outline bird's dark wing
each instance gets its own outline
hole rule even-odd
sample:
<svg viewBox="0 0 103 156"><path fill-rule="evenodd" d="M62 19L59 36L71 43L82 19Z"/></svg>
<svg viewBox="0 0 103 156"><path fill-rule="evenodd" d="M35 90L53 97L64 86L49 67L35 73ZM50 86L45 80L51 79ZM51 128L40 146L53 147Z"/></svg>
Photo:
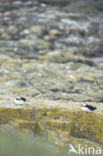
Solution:
<svg viewBox="0 0 103 156"><path fill-rule="evenodd" d="M86 105L87 108L93 111L94 110L97 108L90 105Z"/></svg>
<svg viewBox="0 0 103 156"><path fill-rule="evenodd" d="M26 101L26 98L21 97L21 100Z"/></svg>

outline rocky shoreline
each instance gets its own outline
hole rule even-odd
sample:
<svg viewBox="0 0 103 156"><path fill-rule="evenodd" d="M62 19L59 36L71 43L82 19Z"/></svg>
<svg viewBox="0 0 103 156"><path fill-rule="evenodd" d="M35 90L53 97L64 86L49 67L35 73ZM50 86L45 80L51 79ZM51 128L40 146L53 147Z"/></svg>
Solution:
<svg viewBox="0 0 103 156"><path fill-rule="evenodd" d="M34 132L43 132L48 135L48 138L60 146L63 146L71 141L76 144L81 142L82 144L85 142L89 144L97 143L103 144L102 127L102 113L103 91L103 16L102 7L99 7L102 1L97 2L91 1L91 5L84 1L75 3L68 1L67 5L58 5L61 1L56 0L56 2L49 0L41 1L13 1L13 9L11 10L8 2L4 1L5 2L0 1L0 132L6 132L15 129L15 133L20 131L19 127L23 129L23 133L27 134L34 135ZM84 102L88 102L98 108L96 113L92 115L85 114L84 118L84 123L82 123L83 114L79 105ZM14 100L17 95L22 95L27 98L27 102L26 106L18 106L14 104ZM90 132L88 129L88 125L90 125ZM71 134L72 129L74 129L73 133ZM77 120L77 124L73 121ZM91 136L91 131L94 134ZM85 131L86 136L83 135ZM70 125L73 124L74 128ZM88 118L88 121L85 119Z"/></svg>

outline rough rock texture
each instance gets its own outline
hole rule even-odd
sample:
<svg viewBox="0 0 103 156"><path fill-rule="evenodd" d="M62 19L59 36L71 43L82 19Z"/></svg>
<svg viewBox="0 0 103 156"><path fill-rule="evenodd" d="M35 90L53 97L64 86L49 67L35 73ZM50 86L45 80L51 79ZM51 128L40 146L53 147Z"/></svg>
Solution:
<svg viewBox="0 0 103 156"><path fill-rule="evenodd" d="M49 100L31 98L29 103L25 104L25 106L17 106L13 104L9 107L5 105L0 107L0 132L7 134L10 133L10 134L14 134L18 136L23 136L27 135L30 137L34 137L34 134L37 133L40 135L46 136L50 141L54 143L54 142L61 147L66 145L68 147L69 143L71 143L75 145L79 144L83 146L83 144L87 144L88 146L97 147L97 146L102 147L103 141L103 127L102 129L103 122L103 118L101 114L102 114L103 108L96 110L95 113L90 114L88 113L84 113L82 112L80 107L80 103L74 102L64 102L59 100L54 102L55 101ZM98 107L95 103L89 103L96 106L97 106L97 108L101 107L102 103L98 103ZM32 107L31 105L32 102Z"/></svg>
<svg viewBox="0 0 103 156"><path fill-rule="evenodd" d="M80 143L83 144L98 145L103 144L103 121L102 112L103 108L102 104L103 100L103 36L103 16L102 9L94 5L85 4L84 1L61 6L56 3L54 5L45 1L26 1L25 3L22 1L14 1L12 10L7 1L4 2L0 2L0 132L7 133L14 133L18 135L28 135L35 136L35 133L46 135L53 142L61 146L71 143L76 144ZM81 112L80 103L87 102L97 107L97 110L92 114L85 113ZM14 100L17 95L23 96L27 98L27 103L23 106L14 105Z"/></svg>

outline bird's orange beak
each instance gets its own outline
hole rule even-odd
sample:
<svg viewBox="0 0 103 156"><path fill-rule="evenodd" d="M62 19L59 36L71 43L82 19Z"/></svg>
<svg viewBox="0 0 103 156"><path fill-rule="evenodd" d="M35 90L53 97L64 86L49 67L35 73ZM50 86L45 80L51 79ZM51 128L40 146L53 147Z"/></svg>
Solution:
<svg viewBox="0 0 103 156"><path fill-rule="evenodd" d="M82 104L79 106L83 106L83 104Z"/></svg>

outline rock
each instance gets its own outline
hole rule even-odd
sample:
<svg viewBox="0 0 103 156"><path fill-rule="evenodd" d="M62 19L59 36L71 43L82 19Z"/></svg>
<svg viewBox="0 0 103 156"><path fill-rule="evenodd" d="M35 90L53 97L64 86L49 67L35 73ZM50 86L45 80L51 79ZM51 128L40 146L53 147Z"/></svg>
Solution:
<svg viewBox="0 0 103 156"><path fill-rule="evenodd" d="M39 0L44 3L57 4L55 3L62 4L66 4L70 2L70 0L63 0L65 1L59 0L55 0L57 1L53 0L52 1L50 0Z"/></svg>
<svg viewBox="0 0 103 156"><path fill-rule="evenodd" d="M100 142L98 143L103 143L103 139L102 135L103 133L103 129L101 128L102 122L103 120L101 115L100 115L102 112L102 108L95 111L95 113L91 114L87 113L83 113L80 107L80 103L74 102L76 103L71 102L67 102L65 103L62 101L55 101L39 99L37 100L33 98L31 100L32 102L32 107L30 106L31 104L29 103L28 102L28 106L19 107L15 106L10 108L4 107L1 106L0 111L0 120L1 126L0 131L2 131L2 125L6 123L14 127L15 130L21 128L29 129L33 131L34 132L41 133L48 132L48 136L52 135L52 131L55 131L55 134L59 134L58 141L58 145L60 138L59 140L60 135L64 134L64 136L62 142L64 144L71 140L70 139L70 138L75 137L80 138L83 137L89 140L94 140ZM91 104L94 105L98 107L99 108L101 107L101 103L97 103L99 104L97 106L95 102ZM9 130L6 127L5 128L5 130ZM77 143L81 140L79 138Z"/></svg>
<svg viewBox="0 0 103 156"><path fill-rule="evenodd" d="M16 35L16 34L18 31L16 27L12 25L13 26L9 26L8 31L10 33Z"/></svg>
<svg viewBox="0 0 103 156"><path fill-rule="evenodd" d="M102 50L103 52L102 35L103 26L102 13L102 6L98 7L103 2L94 0L86 1L80 0L75 2L74 0L41 0L39 1L17 1L13 2L14 8L10 9L8 2L0 2L0 58L0 132L6 133L8 134L13 132L17 135L29 136L33 137L35 133L41 136L40 134L46 135L49 140L61 147L66 145L69 146L69 143L84 145L86 142L88 145L99 144L103 144L102 110L103 94L103 57ZM79 105L84 102L87 102L97 107L97 110L92 114L83 113ZM23 106L14 105L14 100L17 95L19 95L27 98L27 103Z"/></svg>
<svg viewBox="0 0 103 156"><path fill-rule="evenodd" d="M31 32L37 35L41 35L43 32L43 28L42 27L38 25L38 26L33 25L33 26L30 27Z"/></svg>
<svg viewBox="0 0 103 156"><path fill-rule="evenodd" d="M55 29L51 29L49 32L50 35L56 35L60 33Z"/></svg>
<svg viewBox="0 0 103 156"><path fill-rule="evenodd" d="M51 44L49 41L38 40L35 45L35 48L38 50L42 50L43 49L48 50L50 48Z"/></svg>
<svg viewBox="0 0 103 156"><path fill-rule="evenodd" d="M24 32L21 32L21 35L28 35L30 33L29 29L25 29L25 30L22 31Z"/></svg>
<svg viewBox="0 0 103 156"><path fill-rule="evenodd" d="M5 32L1 34L1 39L4 40L10 40L11 38L11 36L7 33Z"/></svg>

